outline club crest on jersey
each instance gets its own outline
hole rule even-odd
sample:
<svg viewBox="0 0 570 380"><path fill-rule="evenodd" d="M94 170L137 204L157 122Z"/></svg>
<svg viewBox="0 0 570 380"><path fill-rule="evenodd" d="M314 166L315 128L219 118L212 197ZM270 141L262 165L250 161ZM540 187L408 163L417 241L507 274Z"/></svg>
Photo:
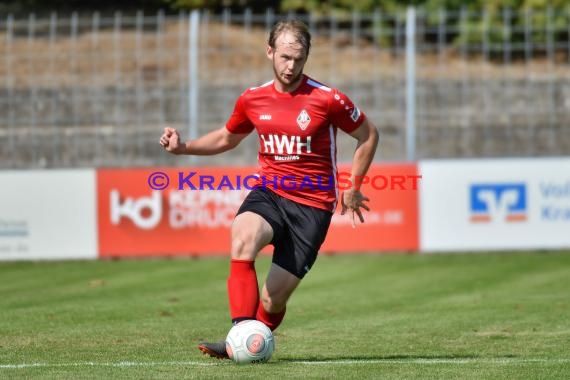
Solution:
<svg viewBox="0 0 570 380"><path fill-rule="evenodd" d="M305 131L311 121L311 119L309 115L306 110L303 109L297 118L297 123L301 130Z"/></svg>

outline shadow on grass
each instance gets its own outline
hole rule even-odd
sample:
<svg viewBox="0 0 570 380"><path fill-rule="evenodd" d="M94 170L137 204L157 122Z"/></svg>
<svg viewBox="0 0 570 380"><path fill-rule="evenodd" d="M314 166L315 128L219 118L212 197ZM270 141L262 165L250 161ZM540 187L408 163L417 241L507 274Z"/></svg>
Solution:
<svg viewBox="0 0 570 380"><path fill-rule="evenodd" d="M515 358L517 355L502 355L499 357L493 357L477 355L425 355L411 355L404 354L400 355L356 355L352 356L342 355L331 357L324 356L302 357L293 357L279 358L278 362L328 362L351 361L360 361L365 362L369 361L380 362L384 361L388 362L393 361L411 361L424 360L428 361L449 360L461 360L494 359L508 359Z"/></svg>

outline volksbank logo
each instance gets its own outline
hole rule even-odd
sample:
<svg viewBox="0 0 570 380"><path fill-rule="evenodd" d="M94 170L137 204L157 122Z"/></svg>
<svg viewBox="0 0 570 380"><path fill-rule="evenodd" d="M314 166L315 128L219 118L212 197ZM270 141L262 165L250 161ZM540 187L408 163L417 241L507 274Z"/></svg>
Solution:
<svg viewBox="0 0 570 380"><path fill-rule="evenodd" d="M495 221L510 222L523 222L527 220L527 196L526 185L523 183L488 183L486 184L472 184L470 187L470 211L471 215L470 220L475 223L486 223Z"/></svg>

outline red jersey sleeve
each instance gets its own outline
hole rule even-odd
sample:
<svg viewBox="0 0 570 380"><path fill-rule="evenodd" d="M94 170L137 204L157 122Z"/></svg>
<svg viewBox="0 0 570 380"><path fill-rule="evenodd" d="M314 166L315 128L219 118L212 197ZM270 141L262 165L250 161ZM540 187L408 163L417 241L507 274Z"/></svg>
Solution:
<svg viewBox="0 0 570 380"><path fill-rule="evenodd" d="M237 134L250 133L254 128L254 126L249 119L246 113L244 95L247 93L243 93L237 100L233 111L229 119L226 124L226 127L229 132Z"/></svg>
<svg viewBox="0 0 570 380"><path fill-rule="evenodd" d="M329 109L329 118L332 124L344 131L350 133L357 129L362 124L366 117L354 103L343 93L337 89L333 89Z"/></svg>

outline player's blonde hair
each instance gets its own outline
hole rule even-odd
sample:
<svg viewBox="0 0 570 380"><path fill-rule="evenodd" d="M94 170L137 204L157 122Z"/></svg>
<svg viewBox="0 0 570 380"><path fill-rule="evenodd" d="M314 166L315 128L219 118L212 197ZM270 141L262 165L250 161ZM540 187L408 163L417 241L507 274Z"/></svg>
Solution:
<svg viewBox="0 0 570 380"><path fill-rule="evenodd" d="M286 32L292 32L296 38L297 42L301 44L304 48L307 56L309 55L309 51L311 46L311 35L307 26L303 21L292 19L294 20L290 20L280 21L275 24L269 33L268 44L271 48L275 49L276 40L281 33Z"/></svg>

